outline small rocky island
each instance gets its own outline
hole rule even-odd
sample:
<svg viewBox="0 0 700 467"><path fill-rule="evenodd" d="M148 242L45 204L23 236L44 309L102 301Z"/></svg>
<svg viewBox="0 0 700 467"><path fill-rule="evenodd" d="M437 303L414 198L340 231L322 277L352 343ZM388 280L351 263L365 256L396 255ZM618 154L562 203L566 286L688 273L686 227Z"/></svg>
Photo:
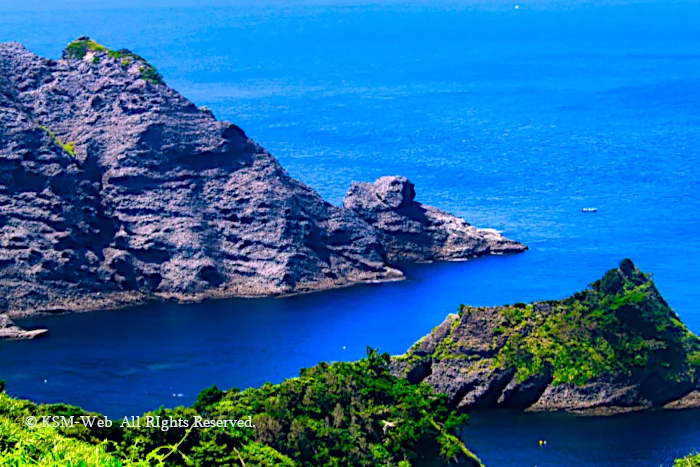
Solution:
<svg viewBox="0 0 700 467"><path fill-rule="evenodd" d="M316 192L288 175L275 158L234 124L218 121L209 110L196 106L168 86L147 60L127 50L111 50L84 36L67 46L60 61L39 57L17 43L0 44L0 238L0 312L12 316L121 307L154 299L188 301L219 297L283 295L338 287L362 282L396 280L404 276L393 264L402 261L456 260L526 250L525 246L488 230L480 230L447 213L414 202L415 187L403 177L384 177L373 184L353 184L342 208L327 203Z"/></svg>
<svg viewBox="0 0 700 467"><path fill-rule="evenodd" d="M660 294L650 277L626 259L585 290L566 299L495 307L478 307L460 306L459 312L450 316L430 334L415 344L405 355L393 358L393 374L406 376L412 382L428 382L437 392L449 395L451 406L464 410L504 408L538 411L562 411L602 414L657 408L700 408L700 338L690 332Z"/></svg>

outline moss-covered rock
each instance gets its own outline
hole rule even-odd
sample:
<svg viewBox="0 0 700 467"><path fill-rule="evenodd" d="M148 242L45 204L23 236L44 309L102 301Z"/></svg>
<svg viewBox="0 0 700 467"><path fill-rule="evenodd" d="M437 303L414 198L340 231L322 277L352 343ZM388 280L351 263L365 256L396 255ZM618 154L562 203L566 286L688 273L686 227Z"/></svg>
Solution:
<svg viewBox="0 0 700 467"><path fill-rule="evenodd" d="M431 334L412 347L407 355L395 362L396 370L410 375L420 364L426 381L451 397L452 404L464 407L513 407L537 410L629 410L663 405L684 399L683 407L692 406L697 399L689 396L697 390L700 377L700 339L689 331L659 293L649 275L640 271L628 258L585 290L563 300L485 308L461 306L458 320L452 315Z"/></svg>

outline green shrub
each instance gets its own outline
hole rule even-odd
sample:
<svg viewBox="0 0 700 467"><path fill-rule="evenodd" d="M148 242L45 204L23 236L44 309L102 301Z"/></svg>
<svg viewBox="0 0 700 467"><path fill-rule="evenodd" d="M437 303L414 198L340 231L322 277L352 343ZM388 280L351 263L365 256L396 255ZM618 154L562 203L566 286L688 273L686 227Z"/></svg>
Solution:
<svg viewBox="0 0 700 467"><path fill-rule="evenodd" d="M676 460L673 467L700 467L700 454L696 454L694 455L690 455L685 457L681 459Z"/></svg>
<svg viewBox="0 0 700 467"><path fill-rule="evenodd" d="M149 426L122 427L117 420L111 429L88 428L70 430L50 428L33 430L22 427L23 417L40 413L80 415L85 413L81 409L61 404L42 406L0 395L0 437L0 460L29 459L43 467L74 466L176 466L195 465L199 467L235 466L342 467L418 467L432 465L439 459L447 461L462 460L466 465L481 466L480 462L464 445L457 435L468 418L448 408L447 396L436 394L428 384L411 385L406 379L393 377L389 370L390 356L368 349L367 357L357 362L328 364L324 363L301 371L299 376L275 385L267 383L258 389L221 391L214 387L202 392L193 408L159 409L144 416L189 420L191 427L173 427L167 431ZM244 419L250 415L254 427L219 427L192 429L194 418L203 415L210 419ZM20 466L29 464L0 462L0 465Z"/></svg>

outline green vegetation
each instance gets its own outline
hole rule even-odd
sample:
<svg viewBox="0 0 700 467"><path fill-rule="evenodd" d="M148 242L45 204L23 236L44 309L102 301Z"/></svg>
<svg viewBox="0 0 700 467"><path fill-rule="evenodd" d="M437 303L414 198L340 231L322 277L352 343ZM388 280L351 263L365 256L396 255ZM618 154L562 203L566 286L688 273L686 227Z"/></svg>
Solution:
<svg viewBox="0 0 700 467"><path fill-rule="evenodd" d="M46 126L39 125L39 129L40 128L44 131L52 138L54 142L70 155L74 157L76 156L75 149L75 142L64 143L50 130Z"/></svg>
<svg viewBox="0 0 700 467"><path fill-rule="evenodd" d="M695 454L691 455L685 457L681 459L676 460L673 467L700 467L700 454Z"/></svg>
<svg viewBox="0 0 700 467"><path fill-rule="evenodd" d="M90 39L85 38L81 38L70 43L65 50L65 55L68 57L82 60L87 54L89 52L97 53L98 52L108 52L107 48Z"/></svg>
<svg viewBox="0 0 700 467"><path fill-rule="evenodd" d="M143 416L190 420L190 427L172 427L165 431L158 427L120 427L121 421L115 421L111 428L87 427L77 424L72 428L26 428L22 422L27 415L79 416L88 414L77 408L61 404L37 405L0 394L0 464L13 466L36 465L43 467L74 466L130 467L135 466L195 466L202 467L227 466L264 467L271 466L308 467L314 466L341 467L381 466L414 467L433 465L438 458L447 462L459 459L480 467L480 462L460 441L458 434L467 417L447 408L447 396L437 394L426 384L413 385L389 373L389 355L368 349L367 357L358 362L322 364L301 371L299 376L277 385L267 384L258 389L220 391L216 387L204 390L192 408L161 409ZM253 427L216 427L192 429L195 416L218 420L251 418Z"/></svg>
<svg viewBox="0 0 700 467"><path fill-rule="evenodd" d="M140 77L146 81L157 85L164 84L163 78L154 67L147 62L144 58L126 49L115 51L107 48L91 39L82 37L68 44L64 55L68 58L83 60L89 51L95 54L92 60L93 65L100 63L100 57L103 55L118 61L125 69L135 63L139 64Z"/></svg>
<svg viewBox="0 0 700 467"><path fill-rule="evenodd" d="M700 375L700 339L689 331L661 296L649 276L638 270L630 260L624 260L619 268L608 271L602 279L592 284L588 289L562 301L538 303L529 305L519 304L503 308L501 313L502 323L496 332L506 338L505 344L499 351L494 361L494 367L516 368L518 381L524 381L535 375L551 372L555 385L566 382L582 384L602 374L630 374L635 371L657 369L669 381L695 381Z"/></svg>
<svg viewBox="0 0 700 467"><path fill-rule="evenodd" d="M163 80L161 75L157 71L155 68L149 65L139 67L141 74L141 78L153 84L163 84Z"/></svg>
<svg viewBox="0 0 700 467"><path fill-rule="evenodd" d="M79 437L63 434L56 428L44 425L29 429L25 424L25 417L32 416L50 415L63 412L61 405L45 406L36 406L30 402L14 399L0 392L0 465L8 467L23 467L27 466L48 467L139 467L164 466L167 458L177 446L169 447L170 450L163 449L152 452L142 461L127 459L109 451L109 442L103 441L87 442ZM89 431L82 426L82 433ZM83 411L73 410L76 415Z"/></svg>

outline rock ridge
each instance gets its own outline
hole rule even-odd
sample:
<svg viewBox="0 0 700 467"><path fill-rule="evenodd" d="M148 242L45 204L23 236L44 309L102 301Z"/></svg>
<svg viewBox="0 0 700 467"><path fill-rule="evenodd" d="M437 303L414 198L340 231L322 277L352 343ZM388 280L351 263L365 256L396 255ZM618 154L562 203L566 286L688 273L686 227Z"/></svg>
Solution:
<svg viewBox="0 0 700 467"><path fill-rule="evenodd" d="M273 156L232 123L218 121L208 109L200 109L164 83L162 76L142 57L127 50L113 51L84 36L68 45L60 60L41 58L17 43L0 44L0 215L0 312L13 316L122 307L156 299L186 301L237 296L252 297L309 292L360 283L403 279L403 273L395 268L381 239L387 240L394 258L400 241L367 223L357 202L351 210L326 203L315 191L290 176Z"/></svg>

